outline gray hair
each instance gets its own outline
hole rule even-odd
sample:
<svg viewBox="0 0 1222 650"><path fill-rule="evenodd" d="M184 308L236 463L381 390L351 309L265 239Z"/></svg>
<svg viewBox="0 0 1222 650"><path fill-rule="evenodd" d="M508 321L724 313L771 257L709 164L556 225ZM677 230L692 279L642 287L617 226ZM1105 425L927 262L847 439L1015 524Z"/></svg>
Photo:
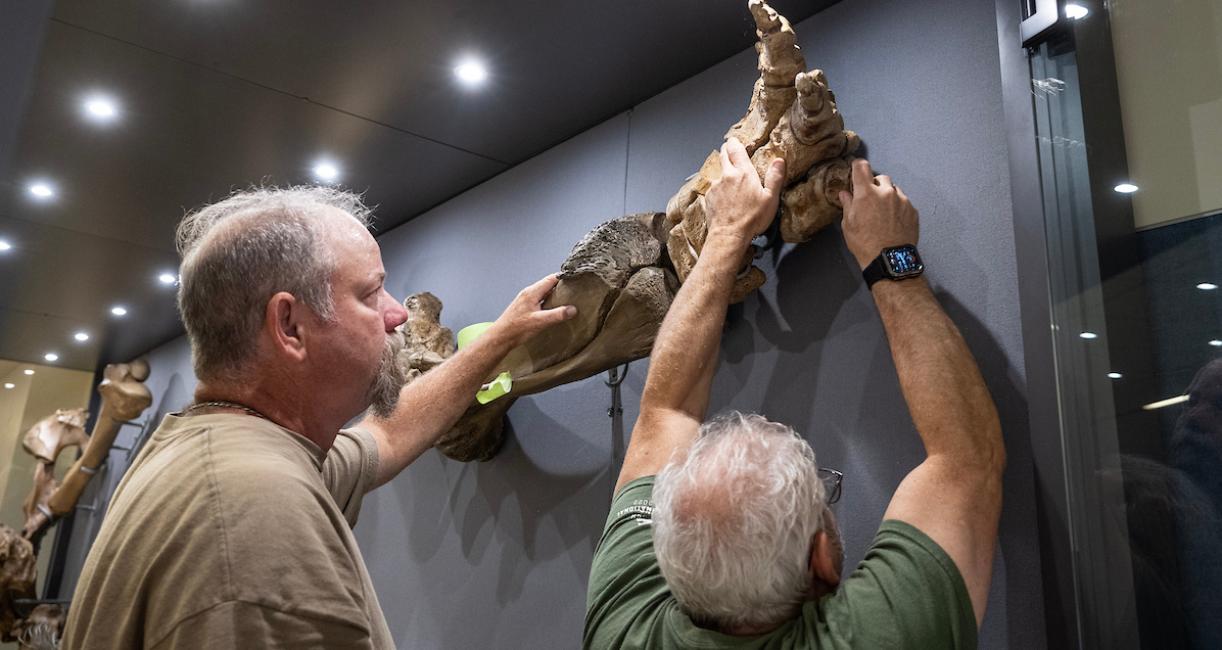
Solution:
<svg viewBox="0 0 1222 650"><path fill-rule="evenodd" d="M357 194L333 188L313 186L297 186L285 188L259 187L234 193L226 199L189 213L178 226L175 243L182 260L177 304L192 347L195 373L202 380L211 380L226 374L241 374L250 358L269 298L277 292L289 292L328 322L334 317L331 282L336 260L326 241L324 221L330 209L340 209L368 228L371 211Z"/></svg>
<svg viewBox="0 0 1222 650"><path fill-rule="evenodd" d="M698 623L720 629L771 626L794 617L806 599L811 585L809 565L811 539L821 530L827 498L811 447L789 427L755 415L732 411L702 425L700 435L687 452L675 458L658 474L654 488L653 538L657 560L671 590L684 612Z"/></svg>

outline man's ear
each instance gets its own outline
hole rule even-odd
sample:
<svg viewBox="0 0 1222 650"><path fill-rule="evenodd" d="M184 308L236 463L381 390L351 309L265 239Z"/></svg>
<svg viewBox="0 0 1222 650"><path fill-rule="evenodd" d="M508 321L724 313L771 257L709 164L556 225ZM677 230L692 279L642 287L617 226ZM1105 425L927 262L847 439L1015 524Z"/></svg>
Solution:
<svg viewBox="0 0 1222 650"><path fill-rule="evenodd" d="M838 552L832 539L826 531L822 530L815 534L811 547L810 569L814 580L833 588L839 585L841 578L837 561Z"/></svg>
<svg viewBox="0 0 1222 650"><path fill-rule="evenodd" d="M268 335L273 351L278 355L286 355L297 362L305 359L306 353L304 337L307 312L307 308L289 292L278 292L269 299L265 310L264 329Z"/></svg>

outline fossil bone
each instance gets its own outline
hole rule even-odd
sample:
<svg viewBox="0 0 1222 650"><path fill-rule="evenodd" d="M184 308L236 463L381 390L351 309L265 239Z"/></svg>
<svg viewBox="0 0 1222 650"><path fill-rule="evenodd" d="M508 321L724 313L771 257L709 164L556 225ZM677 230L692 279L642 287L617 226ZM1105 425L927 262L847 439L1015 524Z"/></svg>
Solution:
<svg viewBox="0 0 1222 650"><path fill-rule="evenodd" d="M28 430L22 441L23 448L42 462L54 462L63 449L74 446L81 446L88 442L88 436L83 429L86 419L86 411L82 408L57 410L54 414L41 420Z"/></svg>
<svg viewBox="0 0 1222 650"><path fill-rule="evenodd" d="M427 291L409 296L403 303L408 312L408 319L398 330L402 346L396 356L397 361L404 370L409 382L436 366L454 353L455 347L453 332L440 324L440 316L443 306L442 302L435 296Z"/></svg>
<svg viewBox="0 0 1222 650"><path fill-rule="evenodd" d="M66 619L66 612L61 604L43 603L34 607L28 616L18 621L14 629L14 635L17 639L19 648L31 650L58 649Z"/></svg>
<svg viewBox="0 0 1222 650"><path fill-rule="evenodd" d="M517 398L590 376L649 354L654 338L679 284L687 278L703 247L708 230L704 195L721 174L720 154L714 150L668 202L664 213L632 215L606 222L584 236L562 265L560 280L544 307L572 304L578 308L577 316L514 349L488 379L506 370L513 375L513 389L508 395L484 405L475 402L436 446L442 453L459 460L485 460L495 454L502 440L504 415ZM851 190L849 164L860 143L857 134L846 130L824 72L807 68L790 23L762 0L749 0L748 7L756 23L759 79L755 82L747 112L724 136L743 142L760 177L777 157L786 161L786 176L780 208L779 233L783 242L802 243L841 217L840 190ZM753 265L754 247L745 252L732 294L733 303L742 300L766 281L764 271Z"/></svg>
<svg viewBox="0 0 1222 650"><path fill-rule="evenodd" d="M8 526L0 524L0 641L9 642L15 641L14 629L19 617L13 600L34 598L36 563L33 545Z"/></svg>
<svg viewBox="0 0 1222 650"><path fill-rule="evenodd" d="M130 363L110 364L103 371L104 378L98 388L101 398L101 407L88 443L82 455L67 472L61 484L48 501L48 507L56 518L62 516L74 507L88 482L101 466L113 444L122 422L135 418L152 403L152 394L144 384L149 374L148 364L142 359Z"/></svg>

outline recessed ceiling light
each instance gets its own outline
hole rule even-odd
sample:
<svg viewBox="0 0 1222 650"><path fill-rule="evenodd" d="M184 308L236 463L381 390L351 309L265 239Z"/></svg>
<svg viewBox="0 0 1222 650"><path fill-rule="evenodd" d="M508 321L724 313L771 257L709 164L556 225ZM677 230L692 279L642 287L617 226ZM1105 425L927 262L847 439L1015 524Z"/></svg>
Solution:
<svg viewBox="0 0 1222 650"><path fill-rule="evenodd" d="M74 334L74 339L79 342L84 342L89 341L90 337L88 333L83 331L79 331Z"/></svg>
<svg viewBox="0 0 1222 650"><path fill-rule="evenodd" d="M1196 285L1196 288L1200 290L1209 291L1216 290L1218 287L1218 285L1211 283L1207 282L1203 282Z"/></svg>
<svg viewBox="0 0 1222 650"><path fill-rule="evenodd" d="M1108 378L1115 380L1121 379L1124 376L1118 372L1110 372L1106 374Z"/></svg>
<svg viewBox="0 0 1222 650"><path fill-rule="evenodd" d="M106 123L116 120L119 114L119 108L117 102L110 96L99 94L95 94L86 97L82 105L86 117L95 122Z"/></svg>
<svg viewBox="0 0 1222 650"><path fill-rule="evenodd" d="M486 81L488 74L487 68L481 61L469 58L458 63L454 69L454 73L460 82L469 87L474 87L479 85Z"/></svg>
<svg viewBox="0 0 1222 650"><path fill-rule="evenodd" d="M6 252L12 250L12 244L6 240L0 238L0 252Z"/></svg>
<svg viewBox="0 0 1222 650"><path fill-rule="evenodd" d="M120 305L114 305L110 310L110 312L113 316L120 317L127 315L128 311L126 308Z"/></svg>
<svg viewBox="0 0 1222 650"><path fill-rule="evenodd" d="M49 362L53 362L58 361L59 355L53 352L49 352L44 355L44 359Z"/></svg>
<svg viewBox="0 0 1222 650"><path fill-rule="evenodd" d="M23 370L23 373L28 376L31 376L35 374L35 370L31 369L28 368Z"/></svg>
<svg viewBox="0 0 1222 650"><path fill-rule="evenodd" d="M338 180L340 175L340 170L337 164L329 160L319 160L314 165L312 169L315 178L326 183L332 183Z"/></svg>
<svg viewBox="0 0 1222 650"><path fill-rule="evenodd" d="M163 272L158 275L158 280L161 284L169 286L177 284L178 280L178 276L172 273L167 272Z"/></svg>
<svg viewBox="0 0 1222 650"><path fill-rule="evenodd" d="M54 186L50 183L46 181L34 181L28 185L28 191L30 195L41 201L46 201L54 198L56 192Z"/></svg>
<svg viewBox="0 0 1222 650"><path fill-rule="evenodd" d="M1097 338L1098 336L1097 334L1089 331L1084 331L1079 334L1080 338L1088 340L1092 340Z"/></svg>
<svg viewBox="0 0 1222 650"><path fill-rule="evenodd" d="M16 387L15 384L11 383L5 383L4 386L5 389L10 390L14 389Z"/></svg>
<svg viewBox="0 0 1222 650"><path fill-rule="evenodd" d="M1067 3L1064 8L1066 17L1072 20L1078 20L1088 15L1090 11L1085 7L1076 3Z"/></svg>
<svg viewBox="0 0 1222 650"><path fill-rule="evenodd" d="M1139 187L1131 183L1122 183L1115 186L1114 189L1116 192L1129 194L1138 191Z"/></svg>
<svg viewBox="0 0 1222 650"><path fill-rule="evenodd" d="M1209 345L1215 347L1222 347L1222 340L1216 339L1214 339L1209 341Z"/></svg>

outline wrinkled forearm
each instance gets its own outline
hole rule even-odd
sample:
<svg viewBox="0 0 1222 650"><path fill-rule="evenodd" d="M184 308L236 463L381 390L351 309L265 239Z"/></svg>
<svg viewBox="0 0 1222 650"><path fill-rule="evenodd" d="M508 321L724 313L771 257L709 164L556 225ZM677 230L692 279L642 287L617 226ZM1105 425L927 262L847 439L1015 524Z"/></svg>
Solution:
<svg viewBox="0 0 1222 650"><path fill-rule="evenodd" d="M890 344L901 387L914 422L929 455L946 455L964 463L964 467L978 467L999 471L1004 464L1004 450L996 408L973 357L957 328L940 306L924 278L895 282L883 280L875 284L873 292Z"/></svg>
<svg viewBox="0 0 1222 650"><path fill-rule="evenodd" d="M382 419L370 414L362 424L377 434L381 456L378 485L388 481L428 449L442 436L449 431L470 406L474 397L488 377L511 349L511 343L494 328L433 369L417 378L401 390L398 404L390 418Z"/></svg>
<svg viewBox="0 0 1222 650"><path fill-rule="evenodd" d="M692 272L681 287L664 320L651 353L650 372L641 400L642 412L650 408L697 411L689 414L698 419L703 418L703 405L707 403L707 395L700 396L693 394L699 391L707 393L737 267L741 261L745 242L739 238L710 235Z"/></svg>

